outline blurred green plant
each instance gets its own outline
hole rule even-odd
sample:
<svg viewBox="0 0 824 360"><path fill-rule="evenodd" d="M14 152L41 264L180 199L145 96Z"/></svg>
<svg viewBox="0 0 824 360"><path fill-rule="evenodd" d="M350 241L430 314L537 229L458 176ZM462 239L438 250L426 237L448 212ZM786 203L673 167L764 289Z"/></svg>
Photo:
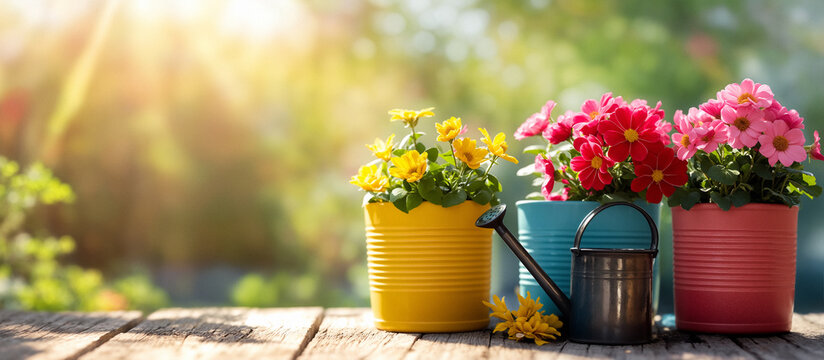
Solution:
<svg viewBox="0 0 824 360"><path fill-rule="evenodd" d="M116 281L110 286L105 283L100 271L60 263L59 258L74 252L75 241L68 236L57 237L48 235L34 236L24 230L26 217L40 204L48 205L73 202L75 195L70 186L57 179L48 168L37 162L23 171L16 162L0 157L0 226L0 308L53 311L64 310L79 310L83 311L133 309L149 310L161 307L168 303L166 294L152 284L145 274L131 275Z"/></svg>

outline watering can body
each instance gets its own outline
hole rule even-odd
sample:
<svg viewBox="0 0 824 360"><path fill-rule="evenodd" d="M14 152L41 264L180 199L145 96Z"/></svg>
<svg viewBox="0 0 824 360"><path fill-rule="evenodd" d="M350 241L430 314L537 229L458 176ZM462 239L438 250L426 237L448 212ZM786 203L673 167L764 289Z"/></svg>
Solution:
<svg viewBox="0 0 824 360"><path fill-rule="evenodd" d="M649 343L652 339L653 314L652 299L652 279L654 258L657 254L658 238L656 225L648 213L636 205L624 202L603 204L588 214L578 227L572 252L571 290L569 299L564 294L502 223L505 206L499 205L489 210L477 220L476 226L494 228L562 312L567 320L569 339L576 342L598 344L623 345ZM581 241L586 228L596 215L607 208L619 205L632 206L645 217L651 229L651 246L646 249L594 249L581 247Z"/></svg>

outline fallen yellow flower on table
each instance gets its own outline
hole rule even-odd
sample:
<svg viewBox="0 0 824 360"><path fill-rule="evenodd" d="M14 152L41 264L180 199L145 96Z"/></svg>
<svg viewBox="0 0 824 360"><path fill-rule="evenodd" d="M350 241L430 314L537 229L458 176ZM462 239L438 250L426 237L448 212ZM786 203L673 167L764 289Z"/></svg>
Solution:
<svg viewBox="0 0 824 360"><path fill-rule="evenodd" d="M539 310L543 306L540 302L540 298L533 300L528 291L526 299L517 293L520 305L517 311L511 311L506 307L505 298L499 298L497 295L493 297L493 303L483 301L483 304L492 310L489 316L503 320L501 323L497 324L493 332L507 331L508 339L519 341L525 338L531 339L539 346L548 342L547 340L554 340L562 334L557 330L564 325L555 314L545 315Z"/></svg>

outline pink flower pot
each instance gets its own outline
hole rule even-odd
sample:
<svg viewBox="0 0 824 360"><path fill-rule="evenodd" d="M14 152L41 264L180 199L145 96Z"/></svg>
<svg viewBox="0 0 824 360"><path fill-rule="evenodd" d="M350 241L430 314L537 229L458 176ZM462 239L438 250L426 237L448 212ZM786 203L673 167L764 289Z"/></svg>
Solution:
<svg viewBox="0 0 824 360"><path fill-rule="evenodd" d="M681 330L713 333L756 334L786 332L790 331L793 309L796 261L796 245L798 208L777 204L750 204L724 212L714 204L698 204L688 211L679 208L672 208L673 224L673 262L676 327Z"/></svg>

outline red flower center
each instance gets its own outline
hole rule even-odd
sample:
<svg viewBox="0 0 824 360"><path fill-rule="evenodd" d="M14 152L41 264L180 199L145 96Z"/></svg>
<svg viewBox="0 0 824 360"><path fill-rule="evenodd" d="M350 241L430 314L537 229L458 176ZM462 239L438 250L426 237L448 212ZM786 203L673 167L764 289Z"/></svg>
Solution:
<svg viewBox="0 0 824 360"><path fill-rule="evenodd" d="M745 117L740 117L736 119L735 120L733 124L733 125L741 131L744 131L748 129L750 125L750 121Z"/></svg>
<svg viewBox="0 0 824 360"><path fill-rule="evenodd" d="M743 92L738 98L738 102L739 104L743 104L749 102L757 103L758 99L756 97L751 94L747 92Z"/></svg>
<svg viewBox="0 0 824 360"><path fill-rule="evenodd" d="M652 180L657 183L661 182L663 180L664 176L664 174L662 170L657 169L655 170L654 170L651 176L652 176Z"/></svg>
<svg viewBox="0 0 824 360"><path fill-rule="evenodd" d="M773 145L777 151L786 151L789 146L789 144L788 140L784 137L779 135L779 136L774 137L773 141Z"/></svg>
<svg viewBox="0 0 824 360"><path fill-rule="evenodd" d="M624 131L624 136L625 138L628 142L632 143L638 140L639 136L638 132L636 130L632 129L628 129Z"/></svg>
<svg viewBox="0 0 824 360"><path fill-rule="evenodd" d="M601 158L596 156L591 161L591 167L595 169L600 169L602 165L603 161Z"/></svg>

